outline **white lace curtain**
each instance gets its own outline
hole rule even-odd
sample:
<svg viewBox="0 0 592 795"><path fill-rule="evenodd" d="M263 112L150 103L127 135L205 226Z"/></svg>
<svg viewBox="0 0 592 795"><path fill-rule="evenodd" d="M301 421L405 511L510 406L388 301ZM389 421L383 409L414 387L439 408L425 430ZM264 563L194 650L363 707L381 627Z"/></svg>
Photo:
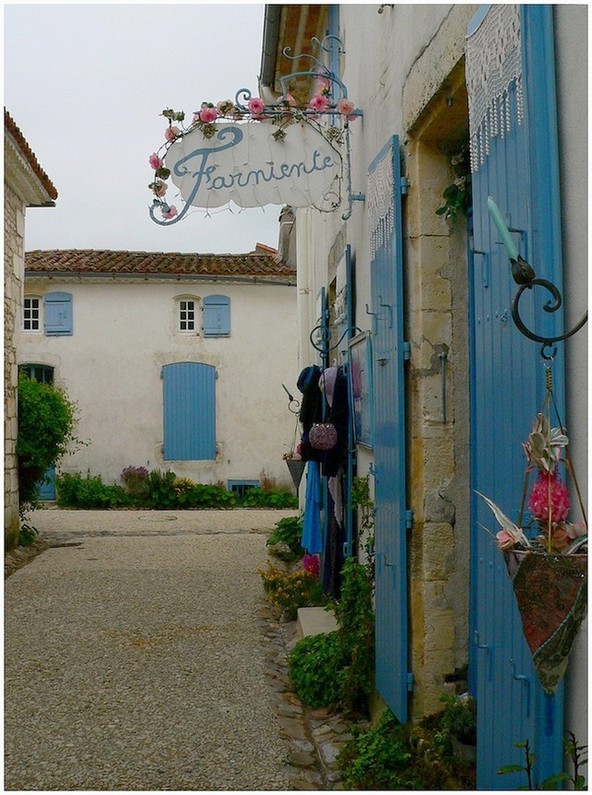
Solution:
<svg viewBox="0 0 592 795"><path fill-rule="evenodd" d="M380 161L368 177L366 196L366 204L368 212L370 237L371 258L373 258L377 250L386 245L393 235L394 227L394 186L393 153L392 147L389 147Z"/></svg>
<svg viewBox="0 0 592 795"><path fill-rule="evenodd" d="M466 42L466 75L469 109L471 171L476 172L484 162L489 152L491 137L503 137L511 128L511 102L516 102L516 113L518 125L522 122L523 114L522 58L520 9L518 5L492 5L476 30L469 35ZM510 91L514 85L516 91Z"/></svg>

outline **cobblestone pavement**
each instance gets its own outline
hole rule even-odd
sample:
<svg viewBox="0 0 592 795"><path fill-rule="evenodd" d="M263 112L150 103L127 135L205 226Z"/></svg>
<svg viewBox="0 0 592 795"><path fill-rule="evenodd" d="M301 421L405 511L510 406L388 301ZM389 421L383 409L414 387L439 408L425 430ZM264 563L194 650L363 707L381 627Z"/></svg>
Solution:
<svg viewBox="0 0 592 795"><path fill-rule="evenodd" d="M5 564L5 669L5 790L328 790L341 788L335 760L349 733L342 718L325 710L305 710L291 690L287 673L287 656L296 639L294 623L278 623L265 600L257 570L266 561L265 537L279 518L292 512L263 511L183 512L85 512L44 510L31 517L43 535L33 552L19 550L5 559Z"/></svg>

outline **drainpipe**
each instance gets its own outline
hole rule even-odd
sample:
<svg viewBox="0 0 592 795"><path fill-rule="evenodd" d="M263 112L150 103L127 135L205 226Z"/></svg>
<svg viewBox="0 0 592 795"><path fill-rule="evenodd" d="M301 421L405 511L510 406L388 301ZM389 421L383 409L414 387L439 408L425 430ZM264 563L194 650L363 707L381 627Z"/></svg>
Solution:
<svg viewBox="0 0 592 795"><path fill-rule="evenodd" d="M273 93L275 78L275 70L277 54L277 49L279 41L280 22L283 5L266 5L264 15L263 41L262 46L261 72L259 78L260 92L262 95L268 92Z"/></svg>

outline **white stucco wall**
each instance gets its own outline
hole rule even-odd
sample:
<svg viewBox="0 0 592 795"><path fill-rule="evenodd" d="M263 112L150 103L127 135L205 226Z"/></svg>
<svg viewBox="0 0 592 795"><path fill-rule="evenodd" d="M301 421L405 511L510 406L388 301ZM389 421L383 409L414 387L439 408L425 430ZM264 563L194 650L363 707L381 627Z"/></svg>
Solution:
<svg viewBox="0 0 592 795"><path fill-rule="evenodd" d="M559 125L560 166L564 271L564 289L566 328L573 328L587 308L588 278L588 168L588 110L587 106L588 90L585 66L587 62L587 36L582 33L587 30L588 7L584 5L556 5L555 10L556 64ZM587 346L588 326L565 343L567 398L567 416L565 420L570 440L570 449L583 499L587 504L588 469L588 353ZM575 642L566 679L566 729L574 731L581 745L587 743L588 622L586 618ZM578 40L579 46L572 46Z"/></svg>
<svg viewBox="0 0 592 795"><path fill-rule="evenodd" d="M364 110L364 117L351 123L352 191L365 193L368 165L393 133L398 133L405 147L408 128L419 119L424 107L443 84L462 54L466 27L479 5L394 5L378 13L379 6L348 4L339 6L340 32L343 41L342 76L350 98ZM555 7L557 80L559 117L566 322L569 327L579 320L586 307L587 281L587 136L587 88L586 78L587 6L559 5ZM330 250L343 223L340 213L348 208L342 205L341 211L324 217L312 210L297 211L297 236L299 292L299 317L301 321L301 367L317 356L308 343L308 334L316 323L318 291L329 282L328 263ZM587 492L587 327L566 344L568 432L581 487ZM575 644L566 681L566 727L574 730L581 742L587 742L587 626L585 622ZM367 221L363 202L354 202L347 226L347 242L351 244L356 258L356 327L370 330L371 318L364 309L371 301ZM372 458L371 453L359 447L358 468L363 474ZM410 221L407 209L404 223ZM433 58L436 49L441 57Z"/></svg>
<svg viewBox="0 0 592 795"><path fill-rule="evenodd" d="M285 486L292 482L282 456L293 443L294 417L287 409L287 399L282 382L295 394L297 373L296 291L294 286L223 282L197 283L170 281L117 281L96 279L91 280L53 279L27 283L26 294L42 294L54 289L72 293L74 335L59 337L20 333L17 361L53 365L56 385L63 386L78 406L80 418L76 431L79 438L90 443L62 461L60 470L101 475L106 482L118 482L122 469L130 465L173 470L179 475L204 483L232 480L259 480L263 472ZM163 389L160 374L164 364L185 361L206 363L216 367L217 438L218 454L216 461L163 461L161 447L163 440ZM226 294L231 300L231 337L212 338L176 332L175 298L182 295L200 298L210 294Z"/></svg>

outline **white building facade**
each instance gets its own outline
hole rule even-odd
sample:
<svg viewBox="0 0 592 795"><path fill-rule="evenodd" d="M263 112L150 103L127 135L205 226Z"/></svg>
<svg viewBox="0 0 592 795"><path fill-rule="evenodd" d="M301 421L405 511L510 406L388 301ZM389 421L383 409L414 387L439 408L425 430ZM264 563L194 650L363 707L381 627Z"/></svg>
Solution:
<svg viewBox="0 0 592 795"><path fill-rule="evenodd" d="M289 384L297 348L294 273L275 259L273 250L262 248L248 255L199 255L96 251L28 252L25 303L18 345L18 362L65 389L78 411L76 434L83 444L59 463L60 472L100 475L106 483L120 482L121 471L128 466L174 471L178 476L209 484L259 483L269 478L279 486L292 485L283 456L289 449L294 431L283 383Z"/></svg>

